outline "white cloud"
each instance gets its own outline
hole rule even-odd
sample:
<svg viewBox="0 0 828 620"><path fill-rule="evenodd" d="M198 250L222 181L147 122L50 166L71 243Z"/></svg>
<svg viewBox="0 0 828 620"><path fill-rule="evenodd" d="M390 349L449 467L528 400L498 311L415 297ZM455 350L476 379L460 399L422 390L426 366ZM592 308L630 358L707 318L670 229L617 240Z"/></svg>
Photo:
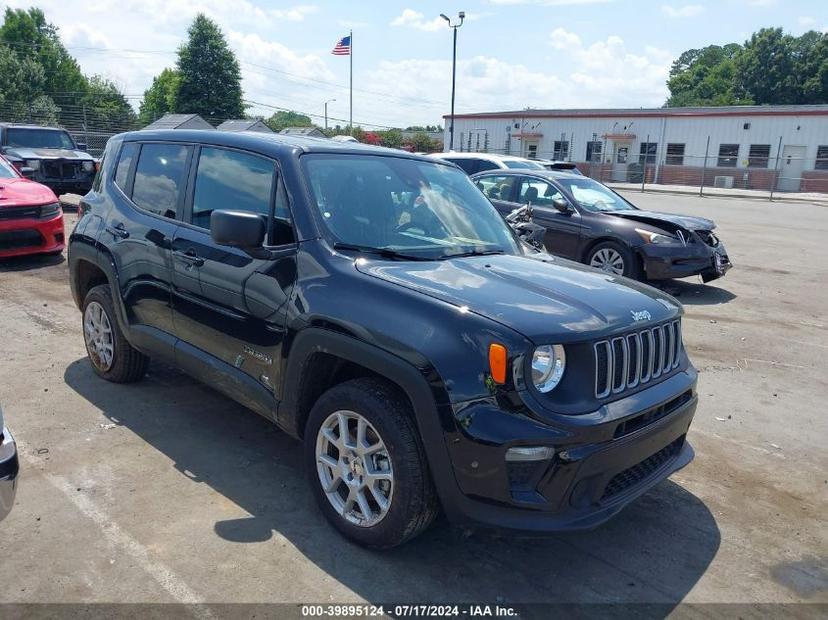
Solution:
<svg viewBox="0 0 828 620"><path fill-rule="evenodd" d="M552 32L550 36L550 43L554 49L563 50L581 46L581 40L579 36L564 29L559 27Z"/></svg>
<svg viewBox="0 0 828 620"><path fill-rule="evenodd" d="M748 4L752 6L761 7L768 7L777 4L778 0L748 0Z"/></svg>
<svg viewBox="0 0 828 620"><path fill-rule="evenodd" d="M812 17L807 16L803 16L798 18L798 22L801 27L806 28L811 28L817 24L816 20Z"/></svg>
<svg viewBox="0 0 828 620"><path fill-rule="evenodd" d="M510 6L511 5L534 4L548 6L573 6L610 3L616 0L489 0L489 4Z"/></svg>
<svg viewBox="0 0 828 620"><path fill-rule="evenodd" d="M697 16L706 10L704 6L697 4L691 4L687 5L676 6L666 5L662 5L661 9L664 14L671 18L687 18Z"/></svg>
<svg viewBox="0 0 828 620"><path fill-rule="evenodd" d="M391 25L399 27L408 27L424 31L433 32L446 27L446 22L439 16L427 21L423 14L412 9L406 8L401 14L392 20Z"/></svg>
<svg viewBox="0 0 828 620"><path fill-rule="evenodd" d="M290 21L303 21L306 16L316 13L320 9L316 6L312 5L300 5L285 9L270 9L268 12L270 16L276 19L284 19Z"/></svg>

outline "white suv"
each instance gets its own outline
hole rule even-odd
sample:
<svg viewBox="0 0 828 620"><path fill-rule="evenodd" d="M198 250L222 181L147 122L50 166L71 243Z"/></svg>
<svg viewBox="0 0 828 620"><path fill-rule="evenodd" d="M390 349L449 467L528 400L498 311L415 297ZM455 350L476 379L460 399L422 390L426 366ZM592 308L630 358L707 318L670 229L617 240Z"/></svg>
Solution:
<svg viewBox="0 0 828 620"><path fill-rule="evenodd" d="M521 169L544 170L544 166L536 161L520 157L485 153L461 152L430 153L429 157L442 159L454 163L470 175L480 172L497 169Z"/></svg>

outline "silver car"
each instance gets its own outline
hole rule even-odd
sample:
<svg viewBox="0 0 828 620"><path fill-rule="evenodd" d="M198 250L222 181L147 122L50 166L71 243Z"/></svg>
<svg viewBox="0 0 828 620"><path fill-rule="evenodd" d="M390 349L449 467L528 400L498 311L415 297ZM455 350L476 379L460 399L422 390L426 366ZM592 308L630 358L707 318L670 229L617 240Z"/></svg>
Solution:
<svg viewBox="0 0 828 620"><path fill-rule="evenodd" d="M2 408L0 408L0 522L6 517L11 510L15 499L19 464L16 445L13 437L10 432L5 426L3 417Z"/></svg>

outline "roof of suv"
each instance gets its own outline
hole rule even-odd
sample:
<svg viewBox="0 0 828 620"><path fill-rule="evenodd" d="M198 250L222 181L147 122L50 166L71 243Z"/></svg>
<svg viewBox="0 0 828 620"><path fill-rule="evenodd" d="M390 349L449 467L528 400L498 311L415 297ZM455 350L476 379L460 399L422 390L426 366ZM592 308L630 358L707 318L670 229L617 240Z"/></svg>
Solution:
<svg viewBox="0 0 828 620"><path fill-rule="evenodd" d="M286 134L268 133L252 131L230 132L220 132L212 130L193 130L176 129L172 130L149 130L137 131L120 134L117 138L127 141L144 141L149 140L186 142L226 146L253 150L274 155L282 154L315 153L358 154L378 154L413 159L426 160L428 159L405 151L353 142L341 142L328 139Z"/></svg>
<svg viewBox="0 0 828 620"><path fill-rule="evenodd" d="M502 177L505 176L520 176L524 177L530 175L552 179L563 178L584 178L582 174L575 173L562 169L509 169L507 170L490 170L484 171L471 175L472 180L486 175Z"/></svg>

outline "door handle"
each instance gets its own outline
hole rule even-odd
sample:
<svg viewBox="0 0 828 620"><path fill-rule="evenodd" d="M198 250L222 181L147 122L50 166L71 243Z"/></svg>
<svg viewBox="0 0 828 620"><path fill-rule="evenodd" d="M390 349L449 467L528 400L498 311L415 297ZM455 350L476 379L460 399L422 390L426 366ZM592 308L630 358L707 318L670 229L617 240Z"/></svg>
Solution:
<svg viewBox="0 0 828 620"><path fill-rule="evenodd" d="M179 251L174 252L176 257L191 265L199 267L203 265L206 259L198 256L196 252L192 247L183 252Z"/></svg>
<svg viewBox="0 0 828 620"><path fill-rule="evenodd" d="M129 238L130 234L124 227L123 223L120 223L114 226L106 226L106 231L118 238L124 239Z"/></svg>

